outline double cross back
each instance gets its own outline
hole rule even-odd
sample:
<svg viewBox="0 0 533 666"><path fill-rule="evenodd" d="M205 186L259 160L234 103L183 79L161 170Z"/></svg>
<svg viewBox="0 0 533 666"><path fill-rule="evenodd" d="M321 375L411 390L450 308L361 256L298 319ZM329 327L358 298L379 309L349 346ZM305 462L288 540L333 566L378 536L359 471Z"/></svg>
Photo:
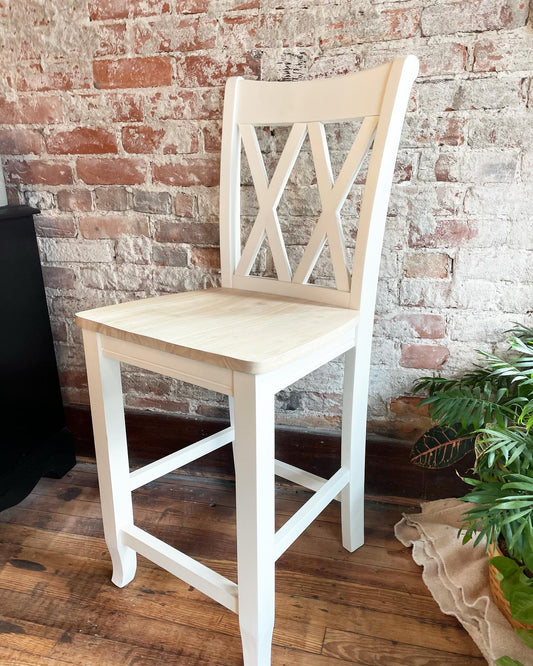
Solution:
<svg viewBox="0 0 533 666"><path fill-rule="evenodd" d="M350 292L351 271L348 265L340 212L373 142L378 117L366 117L362 123L336 179L334 178L324 124L320 122L294 123L269 183L269 181L255 128L252 124L240 124L240 131L259 206L259 211L243 249L235 274L243 277L249 275L266 236L269 243L277 276L282 281L306 285L327 241L329 246L336 287L341 291ZM307 135L309 139L322 209L299 263L293 273L289 260L277 212L277 207Z"/></svg>

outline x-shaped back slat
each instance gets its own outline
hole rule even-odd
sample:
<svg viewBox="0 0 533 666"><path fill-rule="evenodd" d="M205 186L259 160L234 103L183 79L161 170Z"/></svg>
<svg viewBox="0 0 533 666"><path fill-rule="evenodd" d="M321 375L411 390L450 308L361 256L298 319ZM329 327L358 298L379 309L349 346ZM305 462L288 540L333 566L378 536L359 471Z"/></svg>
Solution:
<svg viewBox="0 0 533 666"><path fill-rule="evenodd" d="M327 240L329 245L337 290L349 292L350 288L350 271L347 265L345 246L340 216L340 211L353 184L373 140L377 124L377 117L366 117L362 124L336 180L333 175L323 123L297 123L293 125L273 175L269 182L254 126L246 123L240 126L242 140L248 161L259 205L259 210L235 272L239 276L249 275L265 236L268 238L278 279L303 284L307 282ZM322 211L293 277L276 210L308 131L321 201Z"/></svg>

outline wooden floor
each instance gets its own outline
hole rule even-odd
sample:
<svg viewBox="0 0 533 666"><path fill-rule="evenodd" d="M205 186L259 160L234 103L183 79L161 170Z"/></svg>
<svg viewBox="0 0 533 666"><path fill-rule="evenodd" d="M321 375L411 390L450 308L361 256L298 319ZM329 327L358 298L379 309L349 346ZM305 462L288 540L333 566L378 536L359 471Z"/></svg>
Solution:
<svg viewBox="0 0 533 666"><path fill-rule="evenodd" d="M0 664L146 666L236 666L242 664L237 616L140 557L136 579L125 588L118 589L110 583L111 565L102 535L95 465L82 461L62 480L42 479L29 497L17 506L0 513ZM340 546L339 507L332 503L277 562L276 611L272 666L339 666L347 664L430 666L470 666L486 664L468 635L454 619L441 613L422 581L420 568L412 562L411 553L394 539L393 526L409 508L373 500L366 505L366 545L351 555ZM234 501L232 480L173 474L135 492L136 523L231 578L235 578ZM289 486L280 486L277 493L278 526L302 504L308 493Z"/></svg>

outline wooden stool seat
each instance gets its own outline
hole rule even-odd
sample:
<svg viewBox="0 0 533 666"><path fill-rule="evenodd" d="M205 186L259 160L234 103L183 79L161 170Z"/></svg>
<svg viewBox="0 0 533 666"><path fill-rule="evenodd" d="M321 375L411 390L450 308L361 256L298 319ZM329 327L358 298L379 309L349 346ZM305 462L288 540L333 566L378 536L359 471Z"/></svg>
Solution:
<svg viewBox="0 0 533 666"><path fill-rule="evenodd" d="M403 121L419 62L410 55L370 70L331 79L291 83L247 81L239 77L228 80L224 106L221 163L220 204L221 288L155 297L79 313L76 320L83 332L105 538L113 561L113 583L123 587L135 576L137 552L238 613L245 666L270 666L275 602L275 561L332 500L340 500L343 546L351 552L364 543L364 463L371 342L379 267L388 200ZM134 525L132 491L228 443L233 443L235 470L238 581L231 581ZM139 367L228 395L232 423L226 429L132 472L129 466L120 371L123 363ZM275 393L344 353L344 369L341 468L327 480L274 458ZM280 199L307 138L322 210L295 267L290 261L277 211ZM300 510L275 531L275 474L316 491ZM368 164L361 204L353 262L349 263L339 214L362 167ZM325 126L356 121L355 138L336 177L333 173ZM271 177L263 160L256 128L266 125L291 127ZM258 205L257 215L246 238L241 238L241 155L244 150ZM326 245L331 259L334 286L318 286L309 280ZM269 244L276 279L252 274L263 244Z"/></svg>
<svg viewBox="0 0 533 666"><path fill-rule="evenodd" d="M267 372L316 350L350 332L353 338L358 318L358 311L268 294L222 288L191 292L186 292L108 306L77 314L77 323L85 329L121 340L138 344L179 356L246 373L256 374Z"/></svg>

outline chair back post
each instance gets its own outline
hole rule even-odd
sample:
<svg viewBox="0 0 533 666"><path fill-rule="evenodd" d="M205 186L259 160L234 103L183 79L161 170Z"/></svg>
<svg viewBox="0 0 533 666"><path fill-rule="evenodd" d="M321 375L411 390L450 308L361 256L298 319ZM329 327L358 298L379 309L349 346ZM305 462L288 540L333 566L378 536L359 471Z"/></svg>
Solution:
<svg viewBox="0 0 533 666"><path fill-rule="evenodd" d="M220 210L219 215L220 231L221 282L223 287L232 287L234 272L241 253L240 211L241 159L241 137L237 119L239 87L243 77L232 77L227 80L225 89L221 151L220 176Z"/></svg>

